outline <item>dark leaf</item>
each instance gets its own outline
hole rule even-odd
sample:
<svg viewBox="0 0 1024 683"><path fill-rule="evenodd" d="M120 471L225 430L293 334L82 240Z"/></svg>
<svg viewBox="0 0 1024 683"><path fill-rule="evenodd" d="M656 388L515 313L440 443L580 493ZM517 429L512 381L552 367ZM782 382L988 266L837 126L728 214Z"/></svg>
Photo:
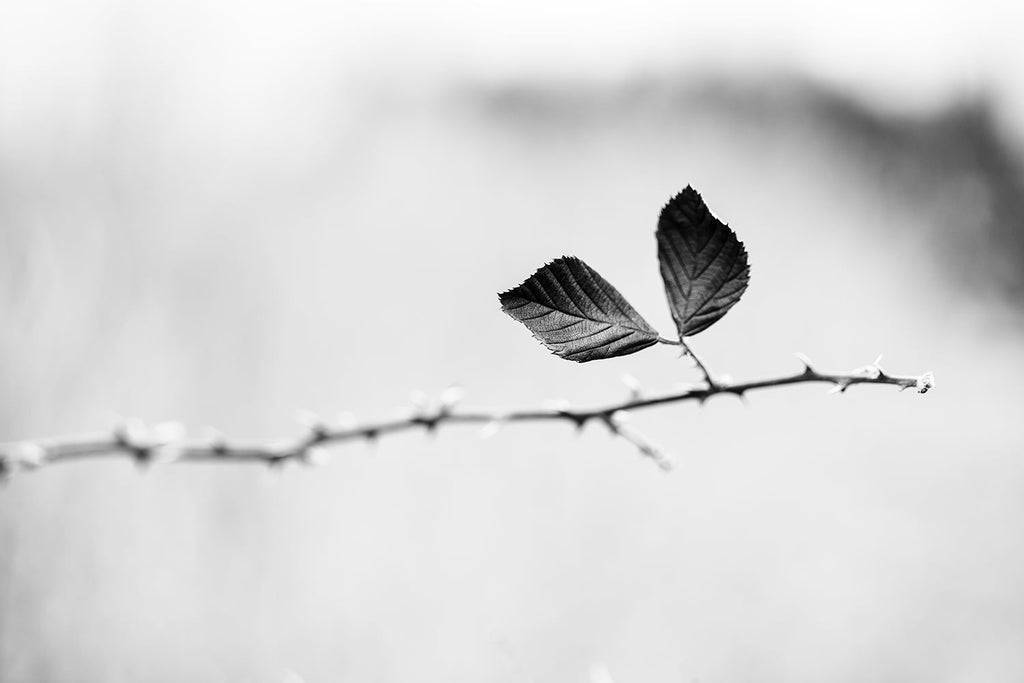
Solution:
<svg viewBox="0 0 1024 683"><path fill-rule="evenodd" d="M526 325L537 339L560 357L579 362L608 358L630 354L657 343L659 335L633 308L615 288L580 259L573 257L562 257L539 269L521 285L499 295L502 308L507 314Z"/></svg>
<svg viewBox="0 0 1024 683"><path fill-rule="evenodd" d="M660 215L657 232L660 268L671 310L680 338L697 334L719 320L740 298L748 285L749 269L746 250L733 231L711 214L698 192L688 186L666 204Z"/></svg>

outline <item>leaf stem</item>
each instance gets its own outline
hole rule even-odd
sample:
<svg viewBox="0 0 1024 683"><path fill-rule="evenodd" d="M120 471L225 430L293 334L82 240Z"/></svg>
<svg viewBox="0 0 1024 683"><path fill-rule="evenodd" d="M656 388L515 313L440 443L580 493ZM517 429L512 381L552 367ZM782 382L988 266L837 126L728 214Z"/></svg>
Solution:
<svg viewBox="0 0 1024 683"><path fill-rule="evenodd" d="M710 389L716 389L718 385L713 380L709 371L698 355L691 349L683 338L680 338L680 346L682 347L684 354L692 358L696 365L703 375L707 384Z"/></svg>

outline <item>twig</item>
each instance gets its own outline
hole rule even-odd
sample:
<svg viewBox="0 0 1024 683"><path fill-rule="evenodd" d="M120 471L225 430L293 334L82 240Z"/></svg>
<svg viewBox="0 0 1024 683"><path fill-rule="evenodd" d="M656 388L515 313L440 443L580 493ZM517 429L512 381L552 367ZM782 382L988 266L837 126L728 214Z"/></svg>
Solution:
<svg viewBox="0 0 1024 683"><path fill-rule="evenodd" d="M737 383L712 381L702 363L697 359L708 385L644 398L634 386L627 400L597 408L579 409L563 406L545 409L506 412L456 411L455 405L461 397L461 393L449 388L435 405L425 406L409 417L355 426L330 426L316 419L306 419L307 432L294 442L275 444L247 444L229 442L220 436L199 440L184 440L179 426L169 422L149 429L137 421L127 421L109 433L89 436L53 438L0 444L0 477L18 470L100 456L128 456L140 464L155 462L256 462L275 466L289 461L316 464L323 446L357 440L372 442L383 436L419 428L431 432L445 424L482 424L489 433L497 425L516 422L563 421L580 428L593 421L603 423L613 435L623 438L664 469L671 468L668 456L624 422L629 411L661 405L695 400L702 402L717 394L731 394L742 397L749 391L804 383L830 383L834 392L844 392L855 384L886 384L925 393L935 385L931 372L918 376L889 375L876 363L847 373L821 373L814 369L807 358L797 354L804 366L803 371L788 376Z"/></svg>
<svg viewBox="0 0 1024 683"><path fill-rule="evenodd" d="M694 362L697 367L701 372L709 388L713 389L717 387L717 386L706 366L701 359L687 344L685 340L681 338L680 342L684 355L689 356Z"/></svg>
<svg viewBox="0 0 1024 683"><path fill-rule="evenodd" d="M691 358L702 374L706 383L712 388L716 386L708 369L701 359L686 342L685 339L673 340L658 336L657 342L666 345L679 346L682 350L682 356L687 356Z"/></svg>

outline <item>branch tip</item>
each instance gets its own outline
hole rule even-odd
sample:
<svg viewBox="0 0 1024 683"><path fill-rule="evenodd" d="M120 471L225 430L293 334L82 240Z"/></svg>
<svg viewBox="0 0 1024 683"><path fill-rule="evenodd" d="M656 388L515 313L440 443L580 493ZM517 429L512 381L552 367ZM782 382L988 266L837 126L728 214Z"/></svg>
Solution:
<svg viewBox="0 0 1024 683"><path fill-rule="evenodd" d="M931 390L935 385L934 374L929 371L918 377L915 384L915 388L919 394L924 394Z"/></svg>

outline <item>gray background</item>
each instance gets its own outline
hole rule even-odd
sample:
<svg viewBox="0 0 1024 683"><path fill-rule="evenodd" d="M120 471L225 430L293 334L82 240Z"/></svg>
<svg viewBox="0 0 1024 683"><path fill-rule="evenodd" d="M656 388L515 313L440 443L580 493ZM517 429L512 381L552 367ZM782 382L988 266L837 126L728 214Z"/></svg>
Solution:
<svg viewBox="0 0 1024 683"><path fill-rule="evenodd" d="M744 300L693 344L714 371L740 380L793 372L801 350L825 369L854 369L882 354L891 372L936 372L938 387L925 397L872 386L829 397L822 386L803 386L637 413L634 424L677 456L669 477L597 427L576 435L565 425L514 425L485 441L470 427L341 447L326 467L273 472L251 465L165 465L144 474L124 460L94 460L17 476L0 490L0 680L7 681L694 681L1017 681L1024 675L1024 434L1021 429L1023 72L1012 4L802 6L480 3L89 2L0 5L0 441L107 428L116 414L185 422L194 436L211 424L230 437L273 439L298 436L297 409L391 418L415 388L434 394L459 381L472 408L532 407L560 397L582 406L624 398L624 371L658 392L699 377L670 347L582 366L555 359L499 310L496 296L554 256L577 254L604 275L667 337L673 331L655 261L654 224L662 203L689 182L748 245L753 276Z"/></svg>

